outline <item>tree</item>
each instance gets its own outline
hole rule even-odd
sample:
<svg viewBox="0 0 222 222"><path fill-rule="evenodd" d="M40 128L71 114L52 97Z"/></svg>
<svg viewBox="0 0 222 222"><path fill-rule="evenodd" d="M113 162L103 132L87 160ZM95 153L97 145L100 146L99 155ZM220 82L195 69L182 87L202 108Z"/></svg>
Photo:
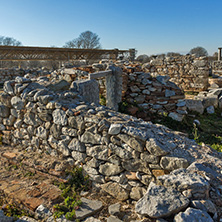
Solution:
<svg viewBox="0 0 222 222"><path fill-rule="evenodd" d="M190 54L195 54L196 57L207 56L208 56L208 53L206 49L202 47L198 46L199 47L196 47L190 50Z"/></svg>
<svg viewBox="0 0 222 222"><path fill-rule="evenodd" d="M0 45L13 46L20 46L23 44L21 42L11 37L0 36Z"/></svg>
<svg viewBox="0 0 222 222"><path fill-rule="evenodd" d="M80 34L78 38L72 40L65 43L64 47L69 48L75 48L92 49L97 49L101 48L100 39L97 34L90 31L85 31Z"/></svg>

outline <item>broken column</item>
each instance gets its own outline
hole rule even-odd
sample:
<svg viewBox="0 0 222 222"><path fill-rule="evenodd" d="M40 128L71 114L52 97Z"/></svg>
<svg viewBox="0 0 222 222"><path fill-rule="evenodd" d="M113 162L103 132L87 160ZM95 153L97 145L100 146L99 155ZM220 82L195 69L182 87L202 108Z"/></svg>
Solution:
<svg viewBox="0 0 222 222"><path fill-rule="evenodd" d="M112 74L106 76L106 106L113 109L117 111L118 109L118 103L120 103L122 99L122 72L121 68L113 66L110 66L108 69L112 70Z"/></svg>
<svg viewBox="0 0 222 222"><path fill-rule="evenodd" d="M218 48L218 61L221 61L221 48Z"/></svg>

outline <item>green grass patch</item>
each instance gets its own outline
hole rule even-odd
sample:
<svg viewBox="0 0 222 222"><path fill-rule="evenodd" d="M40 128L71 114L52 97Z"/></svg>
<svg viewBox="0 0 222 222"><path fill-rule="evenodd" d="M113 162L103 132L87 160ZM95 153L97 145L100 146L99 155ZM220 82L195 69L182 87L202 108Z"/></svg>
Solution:
<svg viewBox="0 0 222 222"><path fill-rule="evenodd" d="M55 219L65 215L66 219L69 220L74 220L75 218L75 210L78 209L81 204L80 195L79 195L81 191L90 189L89 188L89 180L87 176L84 176L82 167L74 167L73 169L66 172L69 177L69 178L68 182L59 184L59 188L63 191L61 195L63 199L62 203L54 205L54 217Z"/></svg>
<svg viewBox="0 0 222 222"><path fill-rule="evenodd" d="M201 144L202 143L209 145L213 148L219 152L222 152L222 119L221 112L220 110L216 110L214 114L212 114L204 113L203 115L196 113L191 113L184 118L182 122L178 122L170 118L171 117L160 116L153 118L153 123L159 123L168 127L173 130L182 132L187 133L190 139L194 139L197 143ZM194 123L195 118L196 119L200 122L200 125L194 124Z"/></svg>

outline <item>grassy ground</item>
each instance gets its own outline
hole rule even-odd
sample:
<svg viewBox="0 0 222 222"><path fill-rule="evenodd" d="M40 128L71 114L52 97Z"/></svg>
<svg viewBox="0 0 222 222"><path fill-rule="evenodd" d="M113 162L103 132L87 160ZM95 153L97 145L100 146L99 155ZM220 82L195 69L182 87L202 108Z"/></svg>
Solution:
<svg viewBox="0 0 222 222"><path fill-rule="evenodd" d="M214 114L211 114L205 113L201 115L197 113L192 113L185 117L182 122L178 123L180 122L175 121L168 117L161 117L155 118L153 122L162 124L174 130L183 132L188 134L188 135L190 139L194 139L198 143L204 143L209 145L216 150L220 152L222 152L222 120L221 111L217 110L216 110ZM198 120L200 123L200 125L196 124L194 124L194 120Z"/></svg>

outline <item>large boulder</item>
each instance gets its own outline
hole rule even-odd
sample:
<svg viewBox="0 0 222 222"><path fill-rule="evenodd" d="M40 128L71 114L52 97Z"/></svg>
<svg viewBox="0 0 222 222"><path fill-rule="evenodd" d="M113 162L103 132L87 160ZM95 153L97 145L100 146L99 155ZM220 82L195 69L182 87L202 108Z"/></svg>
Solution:
<svg viewBox="0 0 222 222"><path fill-rule="evenodd" d="M152 218L158 218L167 217L180 211L186 208L190 202L188 198L185 197L179 192L174 189L156 185L153 183L151 183L148 188L147 192L136 204L135 209L137 213L142 215L151 217Z"/></svg>
<svg viewBox="0 0 222 222"><path fill-rule="evenodd" d="M186 105L189 111L193 111L197 112L201 114L203 114L204 110L204 107L201 100L197 100L187 99L186 101Z"/></svg>
<svg viewBox="0 0 222 222"><path fill-rule="evenodd" d="M181 192L184 192L184 194L188 192L193 198L198 199L203 199L209 196L209 189L210 185L206 179L196 173L190 173L188 170L184 169L179 169L171 172L170 174L161 176L158 177L156 182L159 186L160 185L170 188L173 188Z"/></svg>

